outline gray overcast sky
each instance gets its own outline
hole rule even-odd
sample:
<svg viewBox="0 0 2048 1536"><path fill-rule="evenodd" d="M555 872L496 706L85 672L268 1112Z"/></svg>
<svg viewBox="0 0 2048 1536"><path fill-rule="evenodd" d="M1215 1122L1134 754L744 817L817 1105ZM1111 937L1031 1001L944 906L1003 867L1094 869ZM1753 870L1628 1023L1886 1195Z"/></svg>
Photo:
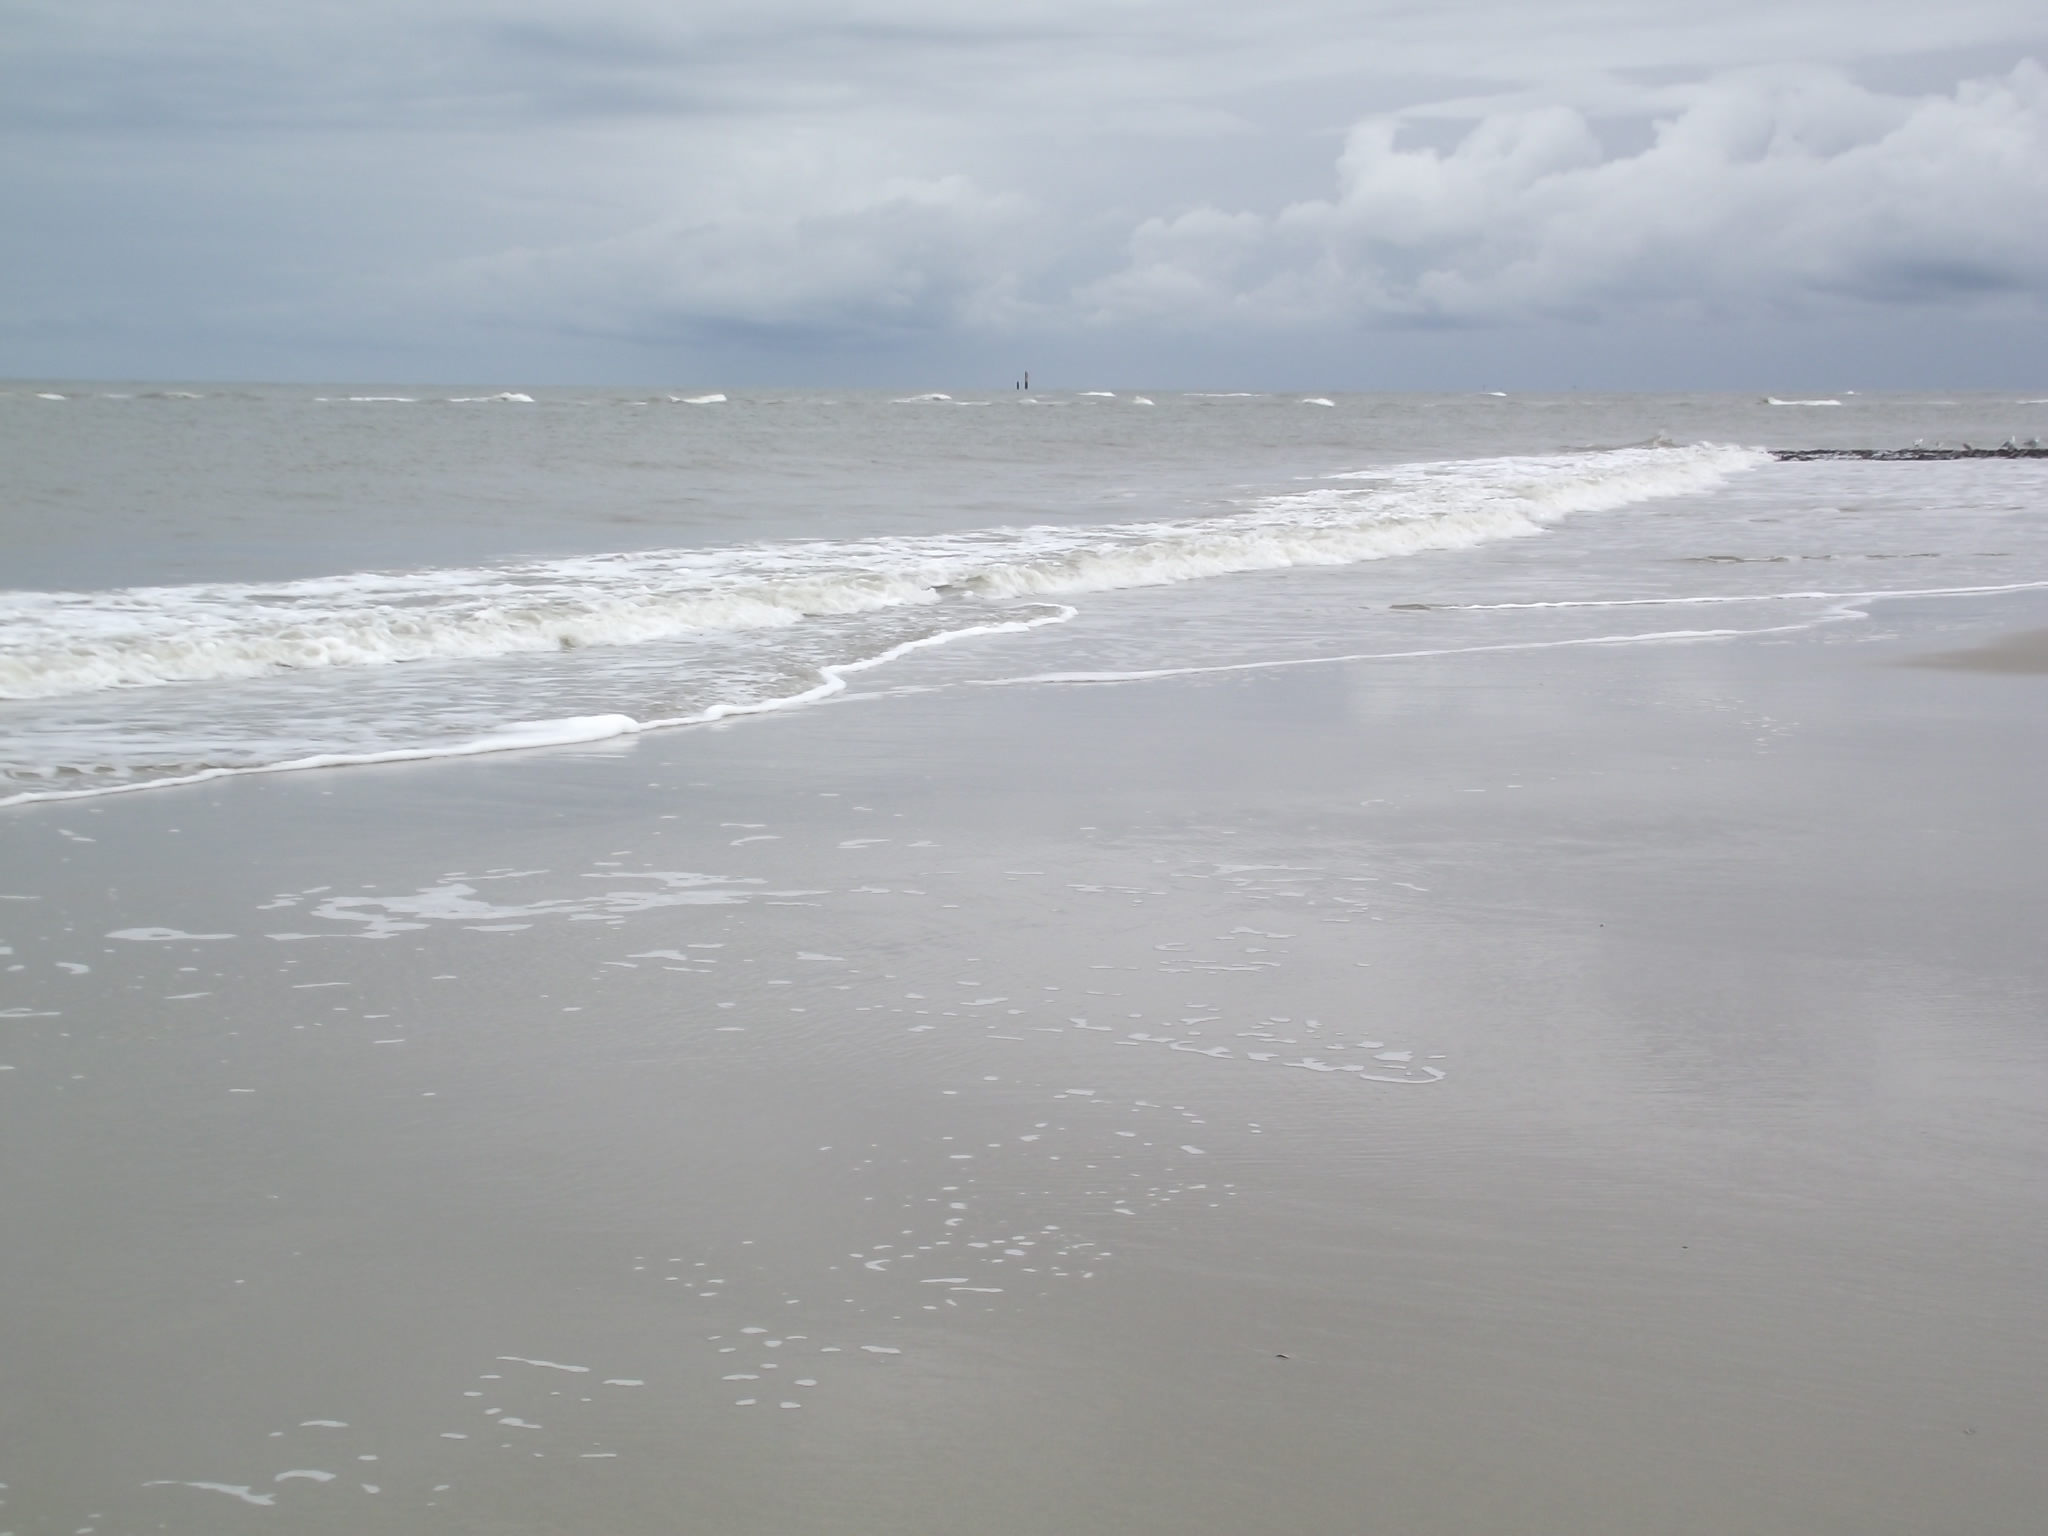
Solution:
<svg viewBox="0 0 2048 1536"><path fill-rule="evenodd" d="M681 383L1006 383L1024 366L1049 382L1270 387L2048 387L2048 8L2032 0L1035 0L33 0L0 0L0 375Z"/></svg>

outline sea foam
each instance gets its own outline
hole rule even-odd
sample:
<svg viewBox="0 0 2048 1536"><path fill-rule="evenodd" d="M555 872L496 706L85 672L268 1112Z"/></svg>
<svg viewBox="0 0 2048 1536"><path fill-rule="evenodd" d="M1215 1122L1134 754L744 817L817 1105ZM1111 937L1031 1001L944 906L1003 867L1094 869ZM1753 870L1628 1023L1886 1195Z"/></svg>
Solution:
<svg viewBox="0 0 2048 1536"><path fill-rule="evenodd" d="M1530 535L1562 517L1706 489L1769 456L1743 447L1644 448L1395 467L1337 474L1304 491L1258 499L1225 516L1077 527L999 527L957 534L653 551L481 567L356 574L265 584L205 584L110 591L0 594L0 699L34 699L137 686L257 677L283 672L631 645L722 631L757 630L958 600L1048 599L1293 567L1341 565Z"/></svg>

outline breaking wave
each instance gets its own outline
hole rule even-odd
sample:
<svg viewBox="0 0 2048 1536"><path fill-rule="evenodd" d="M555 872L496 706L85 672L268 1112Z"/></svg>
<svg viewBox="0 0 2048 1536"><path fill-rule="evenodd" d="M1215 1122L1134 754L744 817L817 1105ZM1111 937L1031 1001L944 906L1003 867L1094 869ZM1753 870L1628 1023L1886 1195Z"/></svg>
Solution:
<svg viewBox="0 0 2048 1536"><path fill-rule="evenodd" d="M258 677L287 671L491 657L650 642L721 631L755 630L956 600L1053 598L1283 568L1348 564L1526 536L1563 517L1707 489L1770 456L1755 449L1663 446L1395 467L1335 475L1299 492L1256 499L1230 515L1082 527L1001 527L960 534L627 553L485 567L356 574L269 584L207 584L87 593L0 593L0 699L50 698L114 688Z"/></svg>

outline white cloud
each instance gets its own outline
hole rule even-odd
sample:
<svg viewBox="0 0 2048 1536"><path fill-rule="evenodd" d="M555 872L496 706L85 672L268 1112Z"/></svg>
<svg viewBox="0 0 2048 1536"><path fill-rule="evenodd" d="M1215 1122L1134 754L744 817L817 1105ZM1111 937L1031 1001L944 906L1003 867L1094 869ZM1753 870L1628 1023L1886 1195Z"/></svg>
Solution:
<svg viewBox="0 0 2048 1536"><path fill-rule="evenodd" d="M1338 320L1423 323L1602 317L1650 306L1707 314L1852 304L2038 302L2048 291L2048 72L2029 60L2005 75L1964 82L1951 95L1914 98L1874 93L1822 68L1743 69L1662 94L1682 100L1637 154L1610 154L1580 111L1560 105L1489 112L1451 150L1401 146L1402 117L1374 116L1353 127L1337 164L1337 195L1295 203L1269 215L1204 208L1144 222L1131 238L1128 265L1084 294L1096 324L1311 326Z"/></svg>

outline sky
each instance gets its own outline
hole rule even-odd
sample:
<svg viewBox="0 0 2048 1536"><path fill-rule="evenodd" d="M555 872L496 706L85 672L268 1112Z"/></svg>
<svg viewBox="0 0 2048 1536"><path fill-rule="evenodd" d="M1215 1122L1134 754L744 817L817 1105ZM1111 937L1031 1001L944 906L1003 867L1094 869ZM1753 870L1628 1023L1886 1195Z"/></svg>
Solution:
<svg viewBox="0 0 2048 1536"><path fill-rule="evenodd" d="M1432 388L2003 388L2048 386L2048 6L2013 0L920 0L3 0L0 40L0 377L694 384L1006 386L1021 372L1071 387Z"/></svg>

